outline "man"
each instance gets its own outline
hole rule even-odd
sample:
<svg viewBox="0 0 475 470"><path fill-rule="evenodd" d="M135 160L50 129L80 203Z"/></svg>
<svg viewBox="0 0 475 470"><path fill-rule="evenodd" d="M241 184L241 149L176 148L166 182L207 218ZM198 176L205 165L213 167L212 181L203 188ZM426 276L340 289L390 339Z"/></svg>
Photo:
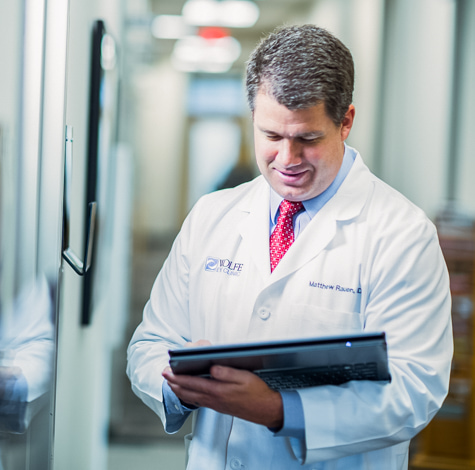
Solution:
<svg viewBox="0 0 475 470"><path fill-rule="evenodd" d="M259 43L248 62L246 83L253 119L257 165L262 175L249 183L203 197L191 211L154 285L144 316L129 346L128 372L135 393L160 416L168 433L177 431L191 412L196 409L192 436L188 436L188 469L407 469L409 440L426 425L439 409L447 392L452 348L448 276L433 225L420 210L369 172L358 153L344 143L354 122L353 89L353 63L350 52L341 42L323 29L309 25L281 28ZM341 386L322 386L277 393L251 372L213 366L212 379L174 375L168 367L167 350L189 344L196 345L332 335L367 331L386 331L392 383L353 381ZM216 269L216 263L224 265L229 269Z"/></svg>

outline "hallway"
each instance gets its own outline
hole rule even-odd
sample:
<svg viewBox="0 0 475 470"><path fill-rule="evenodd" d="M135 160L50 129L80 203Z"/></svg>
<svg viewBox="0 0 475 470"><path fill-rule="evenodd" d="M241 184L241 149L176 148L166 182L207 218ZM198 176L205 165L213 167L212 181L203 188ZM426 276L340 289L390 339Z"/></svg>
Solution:
<svg viewBox="0 0 475 470"><path fill-rule="evenodd" d="M168 439L160 439L155 442L135 443L111 443L109 447L109 455L108 470L183 470L185 466L184 444L182 439L166 438Z"/></svg>

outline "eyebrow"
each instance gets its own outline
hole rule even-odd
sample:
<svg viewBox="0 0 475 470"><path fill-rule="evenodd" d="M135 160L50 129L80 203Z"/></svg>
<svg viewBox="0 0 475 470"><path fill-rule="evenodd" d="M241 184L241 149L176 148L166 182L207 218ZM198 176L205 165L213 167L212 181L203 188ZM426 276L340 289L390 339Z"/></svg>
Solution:
<svg viewBox="0 0 475 470"><path fill-rule="evenodd" d="M293 138L302 138L313 139L322 137L325 135L323 131L310 131L308 132L298 133L290 136ZM278 135L280 136L281 134L275 131L262 128L258 127L260 131L266 134L271 135Z"/></svg>

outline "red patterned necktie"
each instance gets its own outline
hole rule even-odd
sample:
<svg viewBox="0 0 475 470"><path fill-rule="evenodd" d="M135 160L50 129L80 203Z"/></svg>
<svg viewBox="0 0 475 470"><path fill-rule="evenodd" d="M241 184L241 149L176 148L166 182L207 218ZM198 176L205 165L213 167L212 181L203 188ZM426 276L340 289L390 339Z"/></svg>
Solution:
<svg viewBox="0 0 475 470"><path fill-rule="evenodd" d="M271 272L272 272L294 241L293 221L292 223L293 216L303 208L302 202L291 202L284 199L280 205L280 212L276 226L270 238L270 250Z"/></svg>

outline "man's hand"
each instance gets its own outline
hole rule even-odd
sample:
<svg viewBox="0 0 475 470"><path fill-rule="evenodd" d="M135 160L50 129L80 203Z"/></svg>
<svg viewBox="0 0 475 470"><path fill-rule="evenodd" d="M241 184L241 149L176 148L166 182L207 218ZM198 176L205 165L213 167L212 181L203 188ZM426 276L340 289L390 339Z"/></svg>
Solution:
<svg viewBox="0 0 475 470"><path fill-rule="evenodd" d="M169 367L165 368L162 374L169 384L171 389L183 402L192 404L196 406L207 407L221 413L227 414L271 428L281 428L283 424L283 407L281 395L268 387L266 383L256 375L248 371L240 370L216 365L211 368L212 379L183 375L175 375ZM198 342L189 344L195 346L202 346L211 344L203 339Z"/></svg>

